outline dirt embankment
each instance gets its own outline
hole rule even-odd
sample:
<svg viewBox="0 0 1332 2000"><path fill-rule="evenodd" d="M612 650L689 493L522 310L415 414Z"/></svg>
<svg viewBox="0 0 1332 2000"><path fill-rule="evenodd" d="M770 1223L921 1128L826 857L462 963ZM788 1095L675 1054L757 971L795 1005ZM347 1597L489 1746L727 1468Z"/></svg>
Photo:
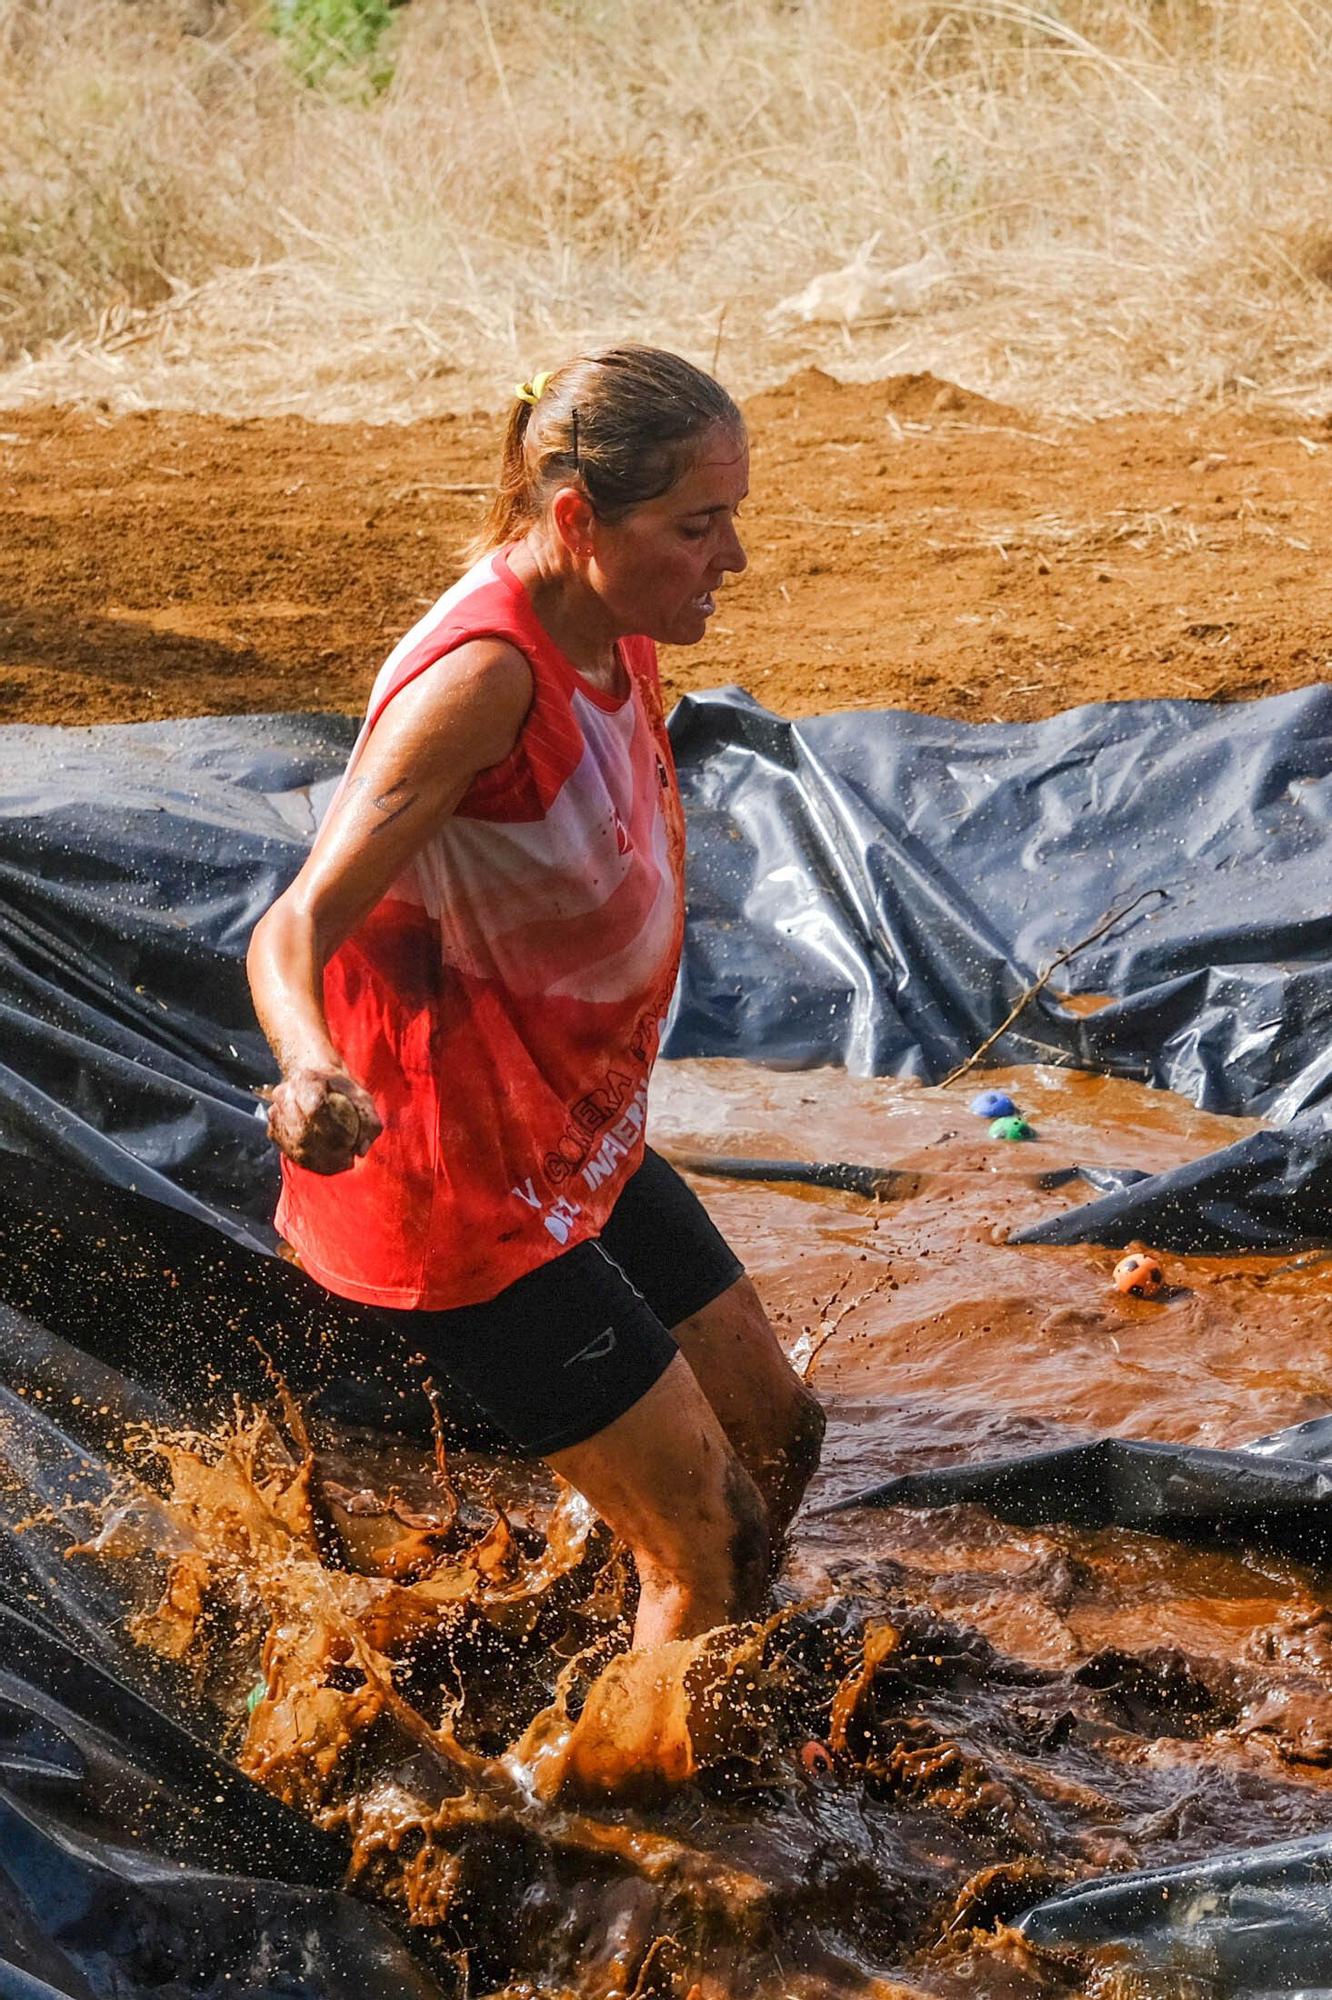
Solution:
<svg viewBox="0 0 1332 2000"><path fill-rule="evenodd" d="M1142 696L1242 698L1309 684L1332 660L1330 428L1226 411L1061 425L992 404L924 375L847 386L811 369L750 402L754 483L745 522L752 566L728 591L706 642L664 658L668 696L735 681L786 714L898 705L977 720L1030 718L1086 701ZM118 418L62 409L6 414L0 434L0 721L84 722L313 707L359 711L379 660L457 571L459 547L476 525L495 456L498 420L479 413L395 428L155 414Z"/></svg>

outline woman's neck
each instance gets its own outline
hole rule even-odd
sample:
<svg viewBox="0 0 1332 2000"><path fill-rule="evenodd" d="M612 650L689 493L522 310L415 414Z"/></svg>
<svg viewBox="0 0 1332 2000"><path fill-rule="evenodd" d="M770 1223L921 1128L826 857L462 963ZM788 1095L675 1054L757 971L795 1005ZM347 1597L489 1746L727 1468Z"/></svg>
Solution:
<svg viewBox="0 0 1332 2000"><path fill-rule="evenodd" d="M606 615L600 599L582 579L546 561L526 538L515 545L508 556L511 568L529 596L536 617L550 638L585 678L609 694L622 691L623 670L615 644L620 635Z"/></svg>

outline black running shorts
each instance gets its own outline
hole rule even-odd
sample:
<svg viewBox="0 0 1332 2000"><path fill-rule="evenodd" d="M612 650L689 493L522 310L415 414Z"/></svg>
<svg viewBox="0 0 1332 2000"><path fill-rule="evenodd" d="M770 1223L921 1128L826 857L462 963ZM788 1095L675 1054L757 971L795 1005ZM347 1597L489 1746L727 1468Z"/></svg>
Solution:
<svg viewBox="0 0 1332 2000"><path fill-rule="evenodd" d="M627 1411L664 1372L678 1351L670 1330L710 1303L739 1278L744 1269L683 1179L649 1148L642 1164L625 1187L599 1238L584 1242L516 1281L489 1303L443 1311L380 1311L432 1368L462 1390L526 1456L544 1456L586 1441Z"/></svg>

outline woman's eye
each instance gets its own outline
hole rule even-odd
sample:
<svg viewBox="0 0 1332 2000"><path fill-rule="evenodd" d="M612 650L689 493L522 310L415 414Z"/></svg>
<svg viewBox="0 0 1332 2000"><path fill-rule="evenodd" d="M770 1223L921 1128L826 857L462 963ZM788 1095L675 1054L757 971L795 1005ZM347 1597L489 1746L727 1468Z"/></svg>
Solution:
<svg viewBox="0 0 1332 2000"><path fill-rule="evenodd" d="M700 541L706 537L709 531L709 525L699 526L682 526L681 531L685 538L694 541Z"/></svg>

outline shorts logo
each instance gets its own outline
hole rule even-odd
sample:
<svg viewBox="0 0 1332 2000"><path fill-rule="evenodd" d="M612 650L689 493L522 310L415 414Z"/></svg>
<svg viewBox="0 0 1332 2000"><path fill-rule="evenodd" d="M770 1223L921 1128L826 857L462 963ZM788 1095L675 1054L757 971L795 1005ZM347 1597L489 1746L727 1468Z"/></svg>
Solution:
<svg viewBox="0 0 1332 2000"><path fill-rule="evenodd" d="M607 1326L602 1332L583 1348L577 1351L567 1359L563 1365L567 1367L578 1361L596 1361L607 1357L614 1349L617 1343L617 1337L613 1326Z"/></svg>
<svg viewBox="0 0 1332 2000"><path fill-rule="evenodd" d="M613 808L612 814L618 854L623 857L631 851L632 843L628 832L618 811Z"/></svg>

